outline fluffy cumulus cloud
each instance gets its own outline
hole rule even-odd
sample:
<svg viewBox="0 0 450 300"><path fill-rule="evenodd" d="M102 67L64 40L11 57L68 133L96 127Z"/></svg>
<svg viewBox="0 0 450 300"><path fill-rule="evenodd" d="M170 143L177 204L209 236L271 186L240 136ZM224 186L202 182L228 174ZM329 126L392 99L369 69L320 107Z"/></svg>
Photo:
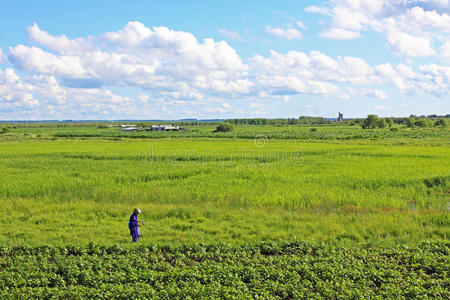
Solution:
<svg viewBox="0 0 450 300"><path fill-rule="evenodd" d="M387 39L389 44L392 49L398 53L409 56L413 57L426 56L431 56L435 55L435 52L431 45L430 40L424 37L410 35L410 34L393 30L387 34Z"/></svg>
<svg viewBox="0 0 450 300"><path fill-rule="evenodd" d="M276 36L280 38L284 38L288 40L298 40L302 39L303 36L300 30L305 30L306 28L303 23L299 20L295 20L294 18L287 18L291 20L285 26L281 27L277 27L271 26L269 25L265 27L267 33Z"/></svg>
<svg viewBox="0 0 450 300"><path fill-rule="evenodd" d="M450 67L443 66L432 64L419 66L418 70L415 70L408 66L403 64L397 64L395 67L390 64L383 64L375 67L375 72L387 82L391 82L401 93L409 95L432 94L438 96L448 95L450 92Z"/></svg>
<svg viewBox="0 0 450 300"><path fill-rule="evenodd" d="M387 86L392 85L397 88L400 93L407 95L432 94L438 96L447 95L450 91L450 67L432 64L422 65L415 69L402 63L393 66L389 63L371 66L361 58L351 57L344 57L335 59L317 51L306 53L295 51L290 51L285 54L271 51L270 56L266 57L257 55L252 60L250 65L255 72L255 84L260 96L266 96L273 95L278 96L300 94L311 94L344 98L357 96L387 99L388 95L376 86Z"/></svg>
<svg viewBox="0 0 450 300"><path fill-rule="evenodd" d="M49 49L56 51L63 52L73 52L84 51L92 48L92 43L87 39L80 38L76 39L68 39L65 35L57 36L53 36L44 31L40 29L36 23L35 23L27 28L30 39L35 42L45 46Z"/></svg>
<svg viewBox="0 0 450 300"><path fill-rule="evenodd" d="M200 98L210 94L233 96L248 93L251 85L247 77L248 69L234 49L223 41L217 42L209 38L200 43L191 33L171 30L165 27L155 27L151 29L138 22L130 22L123 28L115 32L109 32L99 37L69 39L65 36L54 37L42 30L35 24L29 28L30 38L45 49L20 45L10 48L9 58L15 67L33 73L43 74L56 77L69 86L76 87L83 86L98 87L112 85L130 85L158 92L174 92L179 98Z"/></svg>
<svg viewBox="0 0 450 300"><path fill-rule="evenodd" d="M321 6L311 6L306 8L307 12L322 14L330 18L329 27L319 35L325 38L334 40L353 39L361 37L366 30L374 30L385 35L388 43L392 50L401 55L416 57L436 56L438 52L433 46L450 33L450 6L448 0L328 0Z"/></svg>
<svg viewBox="0 0 450 300"><path fill-rule="evenodd" d="M312 51L308 54L296 51L289 51L285 55L271 50L270 57L265 57L257 55L252 60L252 66L256 73L256 83L260 90L264 93L275 95L305 94L332 95L339 97L346 98L349 96L337 85L340 83L360 85L367 85L381 80L375 74L373 69L363 59L352 57L345 57L337 60L317 51Z"/></svg>
<svg viewBox="0 0 450 300"><path fill-rule="evenodd" d="M14 113L20 110L26 115L41 118L50 114L63 117L62 112L71 112L72 116L85 117L91 117L97 115L107 115L111 113L126 114L130 111L123 106L133 103L132 99L114 94L109 89L80 89L61 86L58 82L55 77L46 75L31 75L24 77L19 76L13 69L8 68L4 70L0 70L0 115Z"/></svg>
<svg viewBox="0 0 450 300"><path fill-rule="evenodd" d="M373 97L381 99L387 99L388 97L386 93L381 90L377 89L368 89L367 91L363 91L361 94L362 96Z"/></svg>
<svg viewBox="0 0 450 300"><path fill-rule="evenodd" d="M244 99L278 99L289 101L292 95L303 94L340 98L365 97L389 100L389 95L383 92L384 87L392 86L405 95L432 94L438 96L448 95L450 91L450 67L436 64L425 64L418 66L390 63L371 65L361 58L348 56L332 57L318 51L303 52L297 51L280 52L270 51L268 55L257 55L243 60L227 42L210 39L198 40L193 34L164 27L149 28L138 22L130 22L121 29L92 37L70 38L64 35L54 36L39 28L37 24L30 25L28 31L32 45L17 45L9 47L6 54L0 48L0 57L7 66L0 70L0 117L15 111L38 118L40 113L47 117L55 118L63 113L74 118L109 118L129 116L149 117L157 110L166 115L181 107L186 113L195 110L209 114L230 114L237 111L230 103ZM396 33L390 32L386 34L392 48L398 52L405 52L410 56L424 56L437 55L446 59L450 59L450 43L443 38L439 50L433 49L433 44L419 35L406 32L398 25ZM368 15L384 15L387 19L396 13L395 5L388 10L378 2L344 1L348 5L358 2L359 16L346 25L344 15L335 20L338 30L329 29L335 39L348 39L360 34L370 22L366 20ZM445 30L446 14L436 10L441 19L426 13L414 12L412 7L403 11L417 16L407 22L424 22L438 31ZM280 36L295 38L296 33L287 33L289 29L301 30L306 27L300 22L296 21L281 28ZM342 6L333 7L310 7L309 10L334 17ZM254 108L262 115L268 112L268 106ZM120 95L121 88L134 91L126 96ZM404 22L398 16L393 21Z"/></svg>
<svg viewBox="0 0 450 300"><path fill-rule="evenodd" d="M35 99L33 94L35 90L34 86L22 81L19 76L15 73L13 69L9 68L4 71L0 70L0 110L12 110L16 108L22 108L29 109L39 105L39 102Z"/></svg>

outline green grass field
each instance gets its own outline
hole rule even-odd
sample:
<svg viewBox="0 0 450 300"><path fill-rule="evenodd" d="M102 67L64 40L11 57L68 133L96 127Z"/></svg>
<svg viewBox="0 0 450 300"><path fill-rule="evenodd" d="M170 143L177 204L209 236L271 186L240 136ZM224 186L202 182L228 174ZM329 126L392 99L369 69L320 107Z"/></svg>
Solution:
<svg viewBox="0 0 450 300"><path fill-rule="evenodd" d="M332 241L351 246L370 246L415 245L422 241L447 241L450 233L450 147L448 130L400 130L392 133L388 130L372 130L379 138L363 139L367 131L351 126L321 126L318 132L331 137L351 136L355 139L274 138L279 134L290 130L295 134L318 134L300 126L284 127L244 126L222 138L184 137L188 134L211 135L212 126L199 127L192 132L170 133L169 138L143 138L109 137L123 134L117 129L99 129L95 127L20 127L0 136L0 212L1 216L0 243L12 246L27 244L85 245L91 242L102 244L129 244L127 221L132 209L138 205L144 212L142 217L148 224L143 229L142 243L175 244L194 242L243 244L265 240L287 241L297 239L313 242ZM103 130L104 135L83 136L87 132L96 133ZM62 132L70 133L71 138L63 137ZM246 135L253 138L237 138L233 136Z"/></svg>
<svg viewBox="0 0 450 300"><path fill-rule="evenodd" d="M231 133L213 133L214 125L192 126L191 131L166 133L146 132L125 133L116 128L103 129L93 124L14 124L10 130L0 135L0 298L60 298L77 299L146 298L227 299L390 298L449 298L450 174L450 131L446 129L393 129L364 130L357 126L239 126ZM133 207L141 207L146 222L138 245L131 243L127 223Z"/></svg>

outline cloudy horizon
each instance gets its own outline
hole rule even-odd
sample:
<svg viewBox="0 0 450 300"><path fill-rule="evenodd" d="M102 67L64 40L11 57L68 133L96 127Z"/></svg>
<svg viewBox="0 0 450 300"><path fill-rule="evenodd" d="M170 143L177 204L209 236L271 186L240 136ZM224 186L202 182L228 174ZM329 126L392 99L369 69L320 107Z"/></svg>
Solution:
<svg viewBox="0 0 450 300"><path fill-rule="evenodd" d="M7 0L0 6L0 120L87 119L213 119L259 117L266 118L310 116L336 117L338 110L346 117L362 117L372 113L381 116L406 116L450 113L450 5L448 0L371 0L331 0L327 1L308 1L307 5L289 1L268 4L229 2L227 7L194 1L158 5L154 2L138 2L125 8L120 2L80 1L78 6L49 1L42 5L26 1L20 4Z"/></svg>

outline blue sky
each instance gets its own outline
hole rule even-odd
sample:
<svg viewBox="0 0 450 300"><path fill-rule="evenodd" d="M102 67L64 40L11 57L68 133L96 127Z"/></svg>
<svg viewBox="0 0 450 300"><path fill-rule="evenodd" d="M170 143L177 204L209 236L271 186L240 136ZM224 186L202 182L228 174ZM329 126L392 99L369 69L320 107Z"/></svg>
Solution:
<svg viewBox="0 0 450 300"><path fill-rule="evenodd" d="M296 117L303 115L335 117L340 110L347 117L362 117L372 113L382 116L401 116L450 113L450 8L448 0L345 0L315 1L65 1L16 1L2 0L0 6L0 119L170 119L187 118Z"/></svg>

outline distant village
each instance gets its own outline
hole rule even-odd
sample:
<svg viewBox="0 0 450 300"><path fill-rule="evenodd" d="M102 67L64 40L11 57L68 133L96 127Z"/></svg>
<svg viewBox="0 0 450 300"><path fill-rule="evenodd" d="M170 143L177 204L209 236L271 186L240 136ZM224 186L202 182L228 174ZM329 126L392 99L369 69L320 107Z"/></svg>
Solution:
<svg viewBox="0 0 450 300"><path fill-rule="evenodd" d="M160 132L165 131L184 131L188 129L179 126L175 126L171 124L164 124L152 125L149 127L145 127L139 126L135 124L111 124L107 126L107 127L111 128L116 127L120 128L123 132L145 131L156 131ZM339 112L337 119L336 117L336 122L344 122L343 114ZM318 118L324 120L326 120L322 118ZM308 117L306 118L310 118L312 117ZM314 119L316 118L311 118Z"/></svg>
<svg viewBox="0 0 450 300"><path fill-rule="evenodd" d="M126 132L141 131L183 131L187 129L178 126L174 126L170 124L166 124L162 125L161 124L157 125L152 125L148 128L140 127L134 124L122 124L118 125L110 124L112 125L108 125L108 127L120 127L122 131Z"/></svg>

